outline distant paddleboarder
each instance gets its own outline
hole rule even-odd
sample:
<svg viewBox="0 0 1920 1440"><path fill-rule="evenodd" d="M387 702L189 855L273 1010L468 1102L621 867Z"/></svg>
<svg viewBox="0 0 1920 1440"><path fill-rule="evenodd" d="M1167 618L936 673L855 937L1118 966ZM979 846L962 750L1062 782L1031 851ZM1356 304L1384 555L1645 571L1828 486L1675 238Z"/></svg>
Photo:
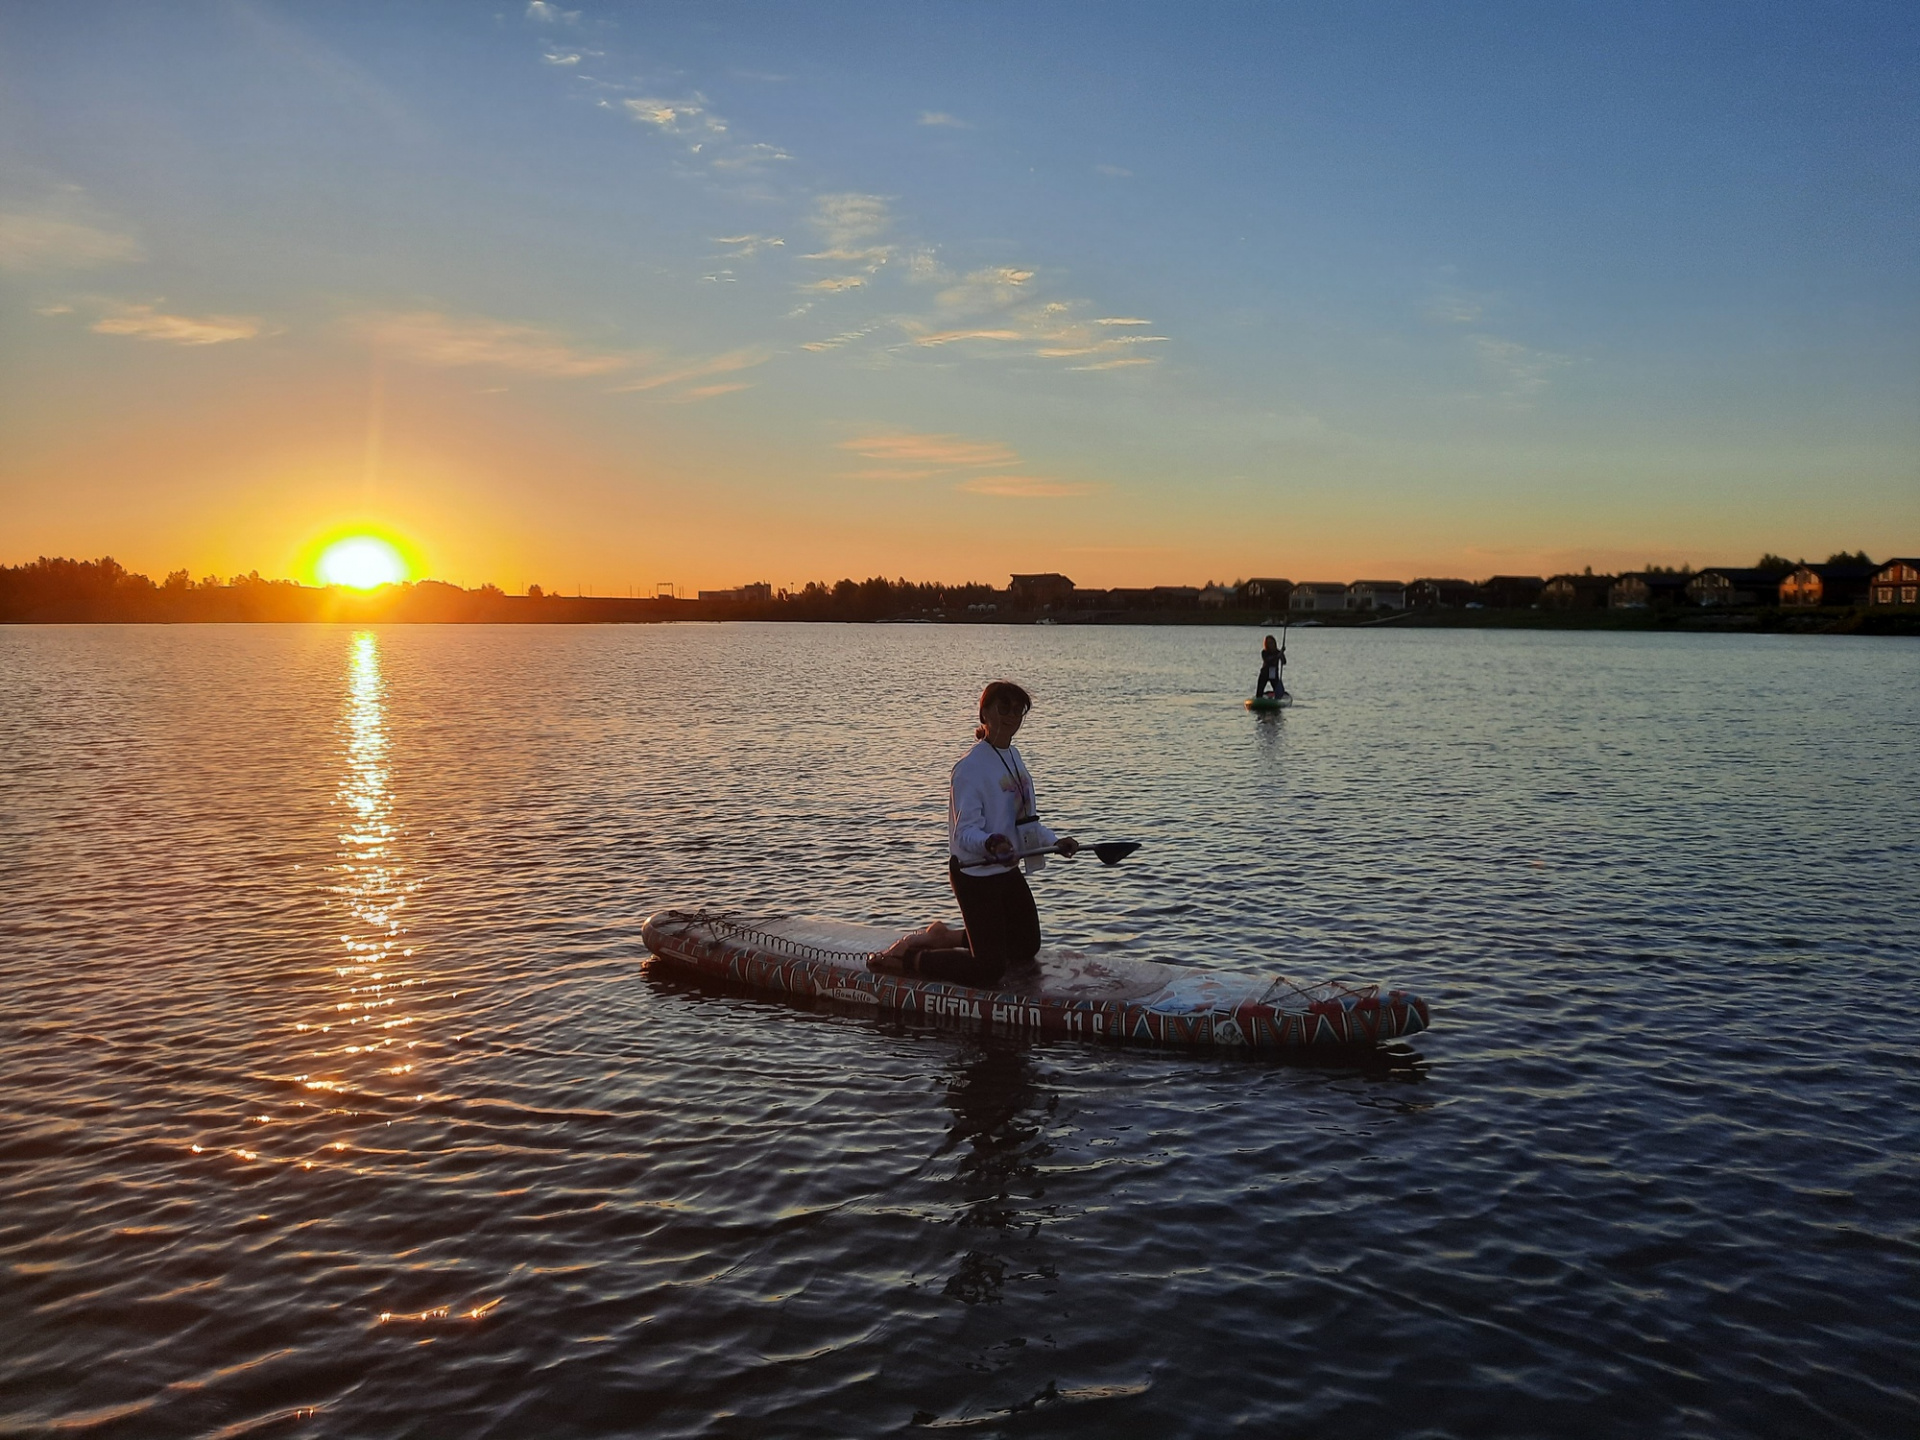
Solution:
<svg viewBox="0 0 1920 1440"><path fill-rule="evenodd" d="M1283 645L1277 643L1273 635L1267 634L1261 653L1261 666L1254 696L1256 700L1261 699L1271 683L1274 700L1287 696L1281 673L1286 661L1286 653Z"/></svg>
<svg viewBox="0 0 1920 1440"><path fill-rule="evenodd" d="M949 882L960 908L965 928L957 931L939 922L904 938L870 961L872 968L979 986L992 985L1008 972L1032 968L1041 943L1037 906L1019 866L1021 856L1028 871L1040 869L1045 859L1031 852L1050 849L1065 857L1080 849L1075 839L1058 835L1039 821L1032 778L1012 741L1033 703L1025 689L1008 680L989 682L980 696L975 744L953 768L950 783L949 823L950 841Z"/></svg>

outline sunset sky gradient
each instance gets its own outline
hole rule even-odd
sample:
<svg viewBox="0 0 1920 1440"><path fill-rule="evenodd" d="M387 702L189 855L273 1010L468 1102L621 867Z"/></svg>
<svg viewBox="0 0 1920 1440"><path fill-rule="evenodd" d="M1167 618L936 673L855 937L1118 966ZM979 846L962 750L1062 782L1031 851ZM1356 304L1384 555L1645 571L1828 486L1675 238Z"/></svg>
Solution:
<svg viewBox="0 0 1920 1440"><path fill-rule="evenodd" d="M1920 549L1920 16L1912 4L604 4L204 3L7 6L0 32L0 561L111 553L132 569L310 575L321 540L363 525L402 539L427 575L605 594L875 574L958 581L1058 569L1087 585L1518 572Z"/></svg>

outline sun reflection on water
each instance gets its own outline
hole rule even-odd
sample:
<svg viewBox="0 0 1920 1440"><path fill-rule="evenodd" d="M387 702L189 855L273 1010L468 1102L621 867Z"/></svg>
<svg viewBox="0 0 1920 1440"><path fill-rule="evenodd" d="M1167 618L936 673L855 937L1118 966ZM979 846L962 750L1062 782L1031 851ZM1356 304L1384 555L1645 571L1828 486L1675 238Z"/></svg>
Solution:
<svg viewBox="0 0 1920 1440"><path fill-rule="evenodd" d="M348 691L343 719L345 763L337 799L344 813L334 891L342 901L344 962L335 968L346 989L333 1005L334 1019L319 1026L323 1034L344 1028L349 1038L333 1052L345 1056L385 1055L412 1045L401 1033L413 1026L413 1016L399 1012L402 993L414 981L396 972L396 963L410 958L403 917L411 887L401 863L390 768L385 686L378 635L368 630L353 634L348 655ZM409 1073L412 1065L392 1065L386 1073Z"/></svg>

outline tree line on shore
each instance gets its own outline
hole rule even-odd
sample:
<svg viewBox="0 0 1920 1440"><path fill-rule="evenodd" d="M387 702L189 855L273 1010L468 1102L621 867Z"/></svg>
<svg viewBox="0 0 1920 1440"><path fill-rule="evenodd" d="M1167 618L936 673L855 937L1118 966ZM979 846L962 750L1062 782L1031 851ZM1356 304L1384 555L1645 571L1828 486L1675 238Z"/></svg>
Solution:
<svg viewBox="0 0 1920 1440"><path fill-rule="evenodd" d="M1175 586L1122 590L1077 590L1063 577L1015 577L1064 581L1066 590L1043 607L1034 597L976 582L953 584L873 577L863 581L811 582L795 592L754 585L732 591L704 592L701 599L560 596L533 584L525 595L509 595L491 583L470 589L434 580L403 582L364 591L262 578L257 571L223 581L211 575L196 581L182 568L157 583L107 557L89 561L43 557L25 564L0 567L0 622L145 622L282 621L531 623L686 618L864 621L891 619L990 619L1042 608L1118 614L1168 614L1199 608L1200 588ZM1797 563L1769 553L1753 569L1790 572ZM1644 574L1686 576L1693 568L1649 566ZM1870 563L1865 555L1842 553L1827 563ZM1248 596L1235 602L1233 609L1272 607ZM1242 590L1210 583L1206 591Z"/></svg>
<svg viewBox="0 0 1920 1440"><path fill-rule="evenodd" d="M88 561L45 556L17 566L0 566L0 621L31 622L377 621L526 622L630 618L655 619L697 614L809 620L869 620L924 613L987 614L1006 597L984 583L949 584L878 578L809 583L801 590L719 601L557 595L533 584L525 595L509 595L491 583L470 589L434 580L396 583L368 591L301 585L291 580L262 578L257 571L223 580L211 575L195 581L186 570L175 570L158 583L108 557Z"/></svg>

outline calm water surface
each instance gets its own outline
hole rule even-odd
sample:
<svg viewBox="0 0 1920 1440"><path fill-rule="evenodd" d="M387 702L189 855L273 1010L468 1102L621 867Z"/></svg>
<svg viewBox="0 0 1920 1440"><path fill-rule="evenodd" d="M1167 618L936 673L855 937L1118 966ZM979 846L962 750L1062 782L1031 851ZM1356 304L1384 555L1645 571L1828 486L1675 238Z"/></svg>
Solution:
<svg viewBox="0 0 1920 1440"><path fill-rule="evenodd" d="M1247 715L1259 635L1225 630L872 627L382 628L238 627L0 629L0 979L10 1000L0 1021L0 1433L134 1436L854 1436L946 1427L1009 1435L1908 1435L1920 1425L1919 646L1903 640L1294 631L1292 712ZM914 1028L720 989L643 966L638 921L658 905L700 903L917 922L952 911L943 883L945 769L970 739L972 693L998 672L1024 680L1041 702L1021 740L1055 827L1147 845L1121 868L1056 864L1035 882L1052 938L1185 964L1391 980L1431 999L1434 1030L1364 1066L1307 1066Z"/></svg>

